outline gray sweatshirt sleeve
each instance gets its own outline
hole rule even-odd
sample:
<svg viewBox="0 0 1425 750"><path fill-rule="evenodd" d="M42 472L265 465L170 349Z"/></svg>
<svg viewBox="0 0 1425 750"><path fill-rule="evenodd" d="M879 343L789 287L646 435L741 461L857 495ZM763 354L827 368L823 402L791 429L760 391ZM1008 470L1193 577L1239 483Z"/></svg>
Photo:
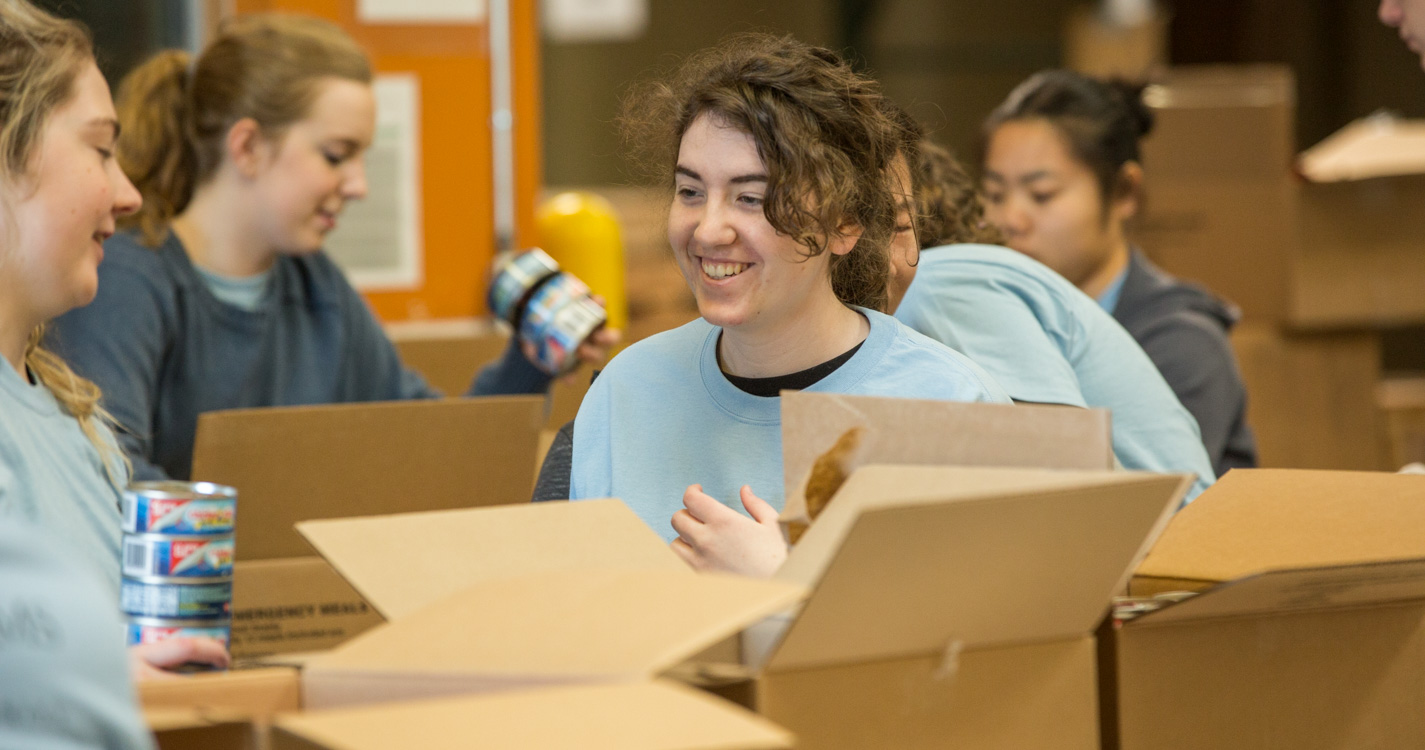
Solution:
<svg viewBox="0 0 1425 750"><path fill-rule="evenodd" d="M535 486L532 501L538 502L569 499L572 464L574 421L570 420L557 432L543 463Z"/></svg>
<svg viewBox="0 0 1425 750"><path fill-rule="evenodd" d="M51 323L49 345L80 375L94 382L103 392L102 404L118 424L116 439L133 466L134 481L167 479L166 473L157 465L152 442L160 372L172 335L173 300L171 289L166 289L157 270L157 258L122 257L122 250L110 247L111 259L99 266L99 291L90 305L72 310Z"/></svg>

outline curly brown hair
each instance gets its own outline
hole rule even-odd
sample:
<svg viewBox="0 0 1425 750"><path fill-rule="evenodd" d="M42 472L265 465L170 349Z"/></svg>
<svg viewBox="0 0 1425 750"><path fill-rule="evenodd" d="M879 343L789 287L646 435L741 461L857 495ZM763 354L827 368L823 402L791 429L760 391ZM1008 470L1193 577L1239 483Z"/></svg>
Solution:
<svg viewBox="0 0 1425 750"><path fill-rule="evenodd" d="M913 176L915 191L917 240L922 248L961 243L1004 244L1004 239L1000 232L985 220L982 205L976 184L962 165L949 150L926 137L917 144L917 162Z"/></svg>
<svg viewBox="0 0 1425 750"><path fill-rule="evenodd" d="M900 125L888 115L878 83L855 72L837 53L792 39L761 33L743 33L689 57L673 71L635 85L624 98L619 122L631 164L653 183L671 187L681 138L697 117L706 114L751 135L769 176L763 212L773 228L802 245L808 258L822 254L832 238L860 235L852 252L830 258L831 285L841 302L883 311L887 305L888 251L895 224L895 199L884 176L902 138Z"/></svg>

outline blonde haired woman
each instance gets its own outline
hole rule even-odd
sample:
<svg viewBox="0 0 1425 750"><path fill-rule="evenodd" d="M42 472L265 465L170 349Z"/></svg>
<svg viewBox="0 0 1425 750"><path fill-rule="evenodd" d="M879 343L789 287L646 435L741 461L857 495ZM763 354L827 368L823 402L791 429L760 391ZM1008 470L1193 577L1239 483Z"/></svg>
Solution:
<svg viewBox="0 0 1425 750"><path fill-rule="evenodd" d="M59 342L76 369L104 388L107 406L123 429L119 437L139 479L188 478L198 414L221 409L434 397L440 395L404 366L370 310L321 248L346 204L367 194L363 156L373 137L375 113L370 62L360 48L338 27L318 19L261 13L232 20L196 59L181 51L162 52L127 76L119 91L119 117L126 135L117 156L146 204L107 245L96 303L57 322ZM512 345L502 359L479 374L470 395L544 392L550 381ZM613 339L603 331L598 345L583 352L595 360Z"/></svg>
<svg viewBox="0 0 1425 750"><path fill-rule="evenodd" d="M117 502L128 472L98 405L99 391L41 345L46 321L94 298L103 240L114 231L116 219L137 209L140 197L112 159L118 128L107 85L95 65L89 38L79 25L51 17L21 0L0 0L0 360L0 618L5 635L0 653L0 747L151 747L137 713L122 653L123 633L118 614L120 520ZM143 662L227 661L217 641L186 641L132 650L136 672L150 671Z"/></svg>

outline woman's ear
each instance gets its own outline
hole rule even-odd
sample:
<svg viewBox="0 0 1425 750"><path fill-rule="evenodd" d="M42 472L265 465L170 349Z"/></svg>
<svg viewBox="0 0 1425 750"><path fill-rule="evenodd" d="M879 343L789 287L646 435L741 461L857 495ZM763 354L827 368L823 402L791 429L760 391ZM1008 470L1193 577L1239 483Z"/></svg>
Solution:
<svg viewBox="0 0 1425 750"><path fill-rule="evenodd" d="M862 228L855 224L847 224L838 228L837 236L832 238L828 245L828 250L835 255L848 255L859 241L862 233Z"/></svg>
<svg viewBox="0 0 1425 750"><path fill-rule="evenodd" d="M1111 216L1118 223L1126 222L1136 216L1140 206L1144 180L1144 172L1141 165L1135 161L1128 161L1121 167L1116 179L1110 209Z"/></svg>
<svg viewBox="0 0 1425 750"><path fill-rule="evenodd" d="M270 155L272 144L264 135L258 123L253 118L242 118L233 124L228 131L225 141L226 156L242 176L250 178L256 176L261 165Z"/></svg>

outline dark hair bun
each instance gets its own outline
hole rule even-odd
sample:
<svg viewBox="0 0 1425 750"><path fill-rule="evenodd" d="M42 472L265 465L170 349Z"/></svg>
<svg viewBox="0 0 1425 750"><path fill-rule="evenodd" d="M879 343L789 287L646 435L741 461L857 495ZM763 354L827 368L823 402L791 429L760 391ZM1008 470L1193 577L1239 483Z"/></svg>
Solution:
<svg viewBox="0 0 1425 750"><path fill-rule="evenodd" d="M1121 98L1126 111L1136 124L1138 137L1144 137L1150 133L1155 123L1155 112L1145 103L1143 94L1148 85L1144 82L1121 79L1112 79L1106 83L1110 88L1114 89Z"/></svg>

